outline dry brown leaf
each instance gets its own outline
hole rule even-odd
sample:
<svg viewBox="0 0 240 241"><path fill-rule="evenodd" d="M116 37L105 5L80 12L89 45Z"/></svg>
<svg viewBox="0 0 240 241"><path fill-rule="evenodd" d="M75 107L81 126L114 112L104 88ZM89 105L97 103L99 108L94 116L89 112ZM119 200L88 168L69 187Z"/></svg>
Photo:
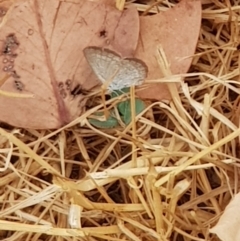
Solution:
<svg viewBox="0 0 240 241"><path fill-rule="evenodd" d="M33 98L24 99L8 98L0 95L0 121L16 126L27 128L46 129L57 128L69 122L79 116L83 111L85 104L85 99L80 90L89 89L98 83L84 57L82 51L85 47L90 45L109 48L118 52L125 56L132 56L136 49L139 31L139 17L136 9L132 8L122 12L110 6L100 3L78 0L68 2L55 0L20 0L7 12L5 24L1 26L0 38L1 60L2 65L0 77L4 77L7 72L12 76L1 86L1 90L11 92L27 94L34 94Z"/></svg>
<svg viewBox="0 0 240 241"><path fill-rule="evenodd" d="M240 193L238 193L227 206L224 211L217 224L212 228L210 230L211 233L215 233L222 241L239 241L240 239L240 230L239 232L240 224L240 217L239 213L240 209Z"/></svg>
<svg viewBox="0 0 240 241"><path fill-rule="evenodd" d="M167 57L172 74L186 73L191 65L192 58L182 59L194 54L199 34L201 22L201 1L182 0L179 4L165 12L150 16L144 16L140 17L140 32L139 43L136 52L135 57L144 60L148 67L149 71L148 78L149 80L164 77L160 70L156 57L157 47L161 45ZM156 99L158 100L171 98L166 84L152 84L151 86L138 92L138 96L149 99Z"/></svg>

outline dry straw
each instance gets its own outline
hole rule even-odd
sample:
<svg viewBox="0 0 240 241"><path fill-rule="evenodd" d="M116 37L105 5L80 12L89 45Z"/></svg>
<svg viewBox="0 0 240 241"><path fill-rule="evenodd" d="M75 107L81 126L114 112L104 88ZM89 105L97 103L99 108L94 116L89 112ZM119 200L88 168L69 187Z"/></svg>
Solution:
<svg viewBox="0 0 240 241"><path fill-rule="evenodd" d="M0 182L1 189L0 196L1 207L0 216L0 240L36 241L73 240L99 240L190 241L219 240L216 236L210 237L208 229L214 225L233 195L238 191L239 121L239 53L238 49L239 29L238 21L240 8L237 3L231 6L229 1L203 0L203 20L197 49L189 75L172 77L163 50L158 46L159 65L166 77L157 81L168 82L170 92L174 98L170 103L158 102L150 103L143 113L134 117L135 121L128 126L104 130L95 129L86 119L98 110L103 110L103 104L99 101L83 115L65 127L55 131L23 130L0 128L0 153L1 157ZM146 5L138 3L137 6L140 11L148 10L153 13L157 8L149 8L150 4ZM168 1L159 1L161 10L165 10L170 6ZM106 106L116 105L121 99L112 99L106 102ZM183 76L186 80L177 91L175 85ZM134 90L131 90L131 98L134 98Z"/></svg>

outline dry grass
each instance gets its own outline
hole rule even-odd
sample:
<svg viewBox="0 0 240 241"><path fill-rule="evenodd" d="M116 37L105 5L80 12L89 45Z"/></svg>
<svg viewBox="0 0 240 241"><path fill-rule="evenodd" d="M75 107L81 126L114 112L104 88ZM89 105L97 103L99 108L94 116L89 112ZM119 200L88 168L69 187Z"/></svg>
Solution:
<svg viewBox="0 0 240 241"><path fill-rule="evenodd" d="M189 241L220 240L209 233L208 229L214 225L234 194L238 192L238 178L239 114L239 31L239 22L240 7L236 1L227 1L203 0L203 21L196 53L193 63L185 82L177 93L174 84L169 83L170 90L174 97L171 103L155 102L150 104L144 113L136 117L137 123L123 128L100 130L93 128L86 119L98 109L103 108L101 104L91 109L72 123L65 127L56 131L17 130L4 128L0 129L1 166L0 173L0 201L1 205L0 218L0 240L48 241L59 240L98 240ZM166 9L166 1L162 1L161 8ZM145 10L147 5L138 5L139 9Z"/></svg>

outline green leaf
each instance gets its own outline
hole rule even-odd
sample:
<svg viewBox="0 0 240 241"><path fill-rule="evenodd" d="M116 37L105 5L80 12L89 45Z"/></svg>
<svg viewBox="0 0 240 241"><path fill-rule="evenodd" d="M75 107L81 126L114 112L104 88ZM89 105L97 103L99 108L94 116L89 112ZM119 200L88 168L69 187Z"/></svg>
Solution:
<svg viewBox="0 0 240 241"><path fill-rule="evenodd" d="M124 116L126 111L126 110L130 108L131 110L131 106L130 102L131 104L130 100L128 100L120 102L117 106L118 112L119 110L120 115Z"/></svg>
<svg viewBox="0 0 240 241"><path fill-rule="evenodd" d="M121 101L117 106L117 108L123 122L127 125L131 122L131 100ZM94 119L89 119L89 122L94 126L98 128L106 128L104 129L113 128L117 126L118 126L118 120L113 116L115 115L111 114L110 115L106 121L102 121ZM145 108L145 104L142 100L138 99L135 99L135 114L137 115L142 112ZM114 97L120 96L125 93L129 93L130 89L131 88L123 88L125 89L117 90L113 91L110 95L111 95L111 98L116 98ZM101 116L105 113L102 112L99 112L95 114Z"/></svg>
<svg viewBox="0 0 240 241"><path fill-rule="evenodd" d="M102 121L95 119L89 119L90 124L91 124L96 127L98 128L107 129L113 128L117 126L118 126L118 120L110 114L106 121ZM98 113L94 113L98 116L102 116L105 114L102 112L96 112Z"/></svg>
<svg viewBox="0 0 240 241"><path fill-rule="evenodd" d="M127 126L131 121L131 100L127 100L118 104L118 110L121 115L123 121ZM135 114L137 115L142 112L145 108L145 104L142 100L138 99L135 99Z"/></svg>

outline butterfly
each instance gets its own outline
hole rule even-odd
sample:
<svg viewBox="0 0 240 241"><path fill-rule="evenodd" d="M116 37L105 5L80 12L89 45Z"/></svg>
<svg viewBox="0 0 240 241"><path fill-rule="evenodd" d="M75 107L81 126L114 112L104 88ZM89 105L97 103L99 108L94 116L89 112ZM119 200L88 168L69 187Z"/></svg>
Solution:
<svg viewBox="0 0 240 241"><path fill-rule="evenodd" d="M89 46L84 49L83 52L86 59L95 74L102 83L107 85L107 87L111 92L115 90L119 90L136 85L141 85L146 77L147 77L148 69L146 65L142 60L135 58L123 58L115 52L111 50L99 47Z"/></svg>

